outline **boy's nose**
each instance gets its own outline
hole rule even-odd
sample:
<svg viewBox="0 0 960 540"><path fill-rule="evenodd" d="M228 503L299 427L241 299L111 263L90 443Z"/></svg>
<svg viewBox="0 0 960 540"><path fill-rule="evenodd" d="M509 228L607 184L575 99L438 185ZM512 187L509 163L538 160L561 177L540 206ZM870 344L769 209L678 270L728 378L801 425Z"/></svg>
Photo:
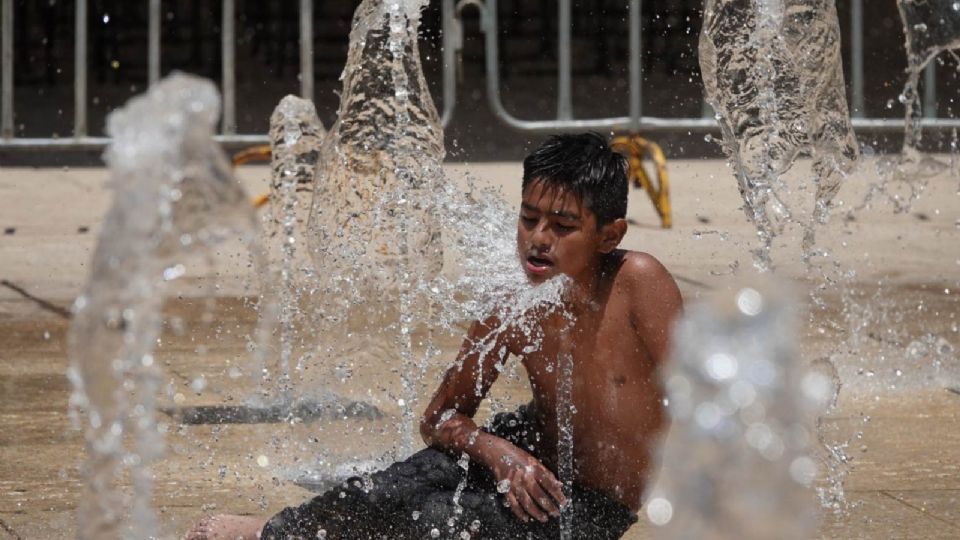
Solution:
<svg viewBox="0 0 960 540"><path fill-rule="evenodd" d="M542 252L545 253L549 252L552 240L548 227L542 224L535 228L531 237L531 243L533 247Z"/></svg>

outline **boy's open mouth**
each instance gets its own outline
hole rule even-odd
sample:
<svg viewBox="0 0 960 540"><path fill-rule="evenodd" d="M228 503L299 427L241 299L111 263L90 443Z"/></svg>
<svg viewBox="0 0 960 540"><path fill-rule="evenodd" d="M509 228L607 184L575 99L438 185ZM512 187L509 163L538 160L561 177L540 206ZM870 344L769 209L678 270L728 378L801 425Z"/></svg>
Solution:
<svg viewBox="0 0 960 540"><path fill-rule="evenodd" d="M542 274L548 272L553 268L554 264L552 261L546 258L531 255L526 258L526 267L529 272L536 274Z"/></svg>

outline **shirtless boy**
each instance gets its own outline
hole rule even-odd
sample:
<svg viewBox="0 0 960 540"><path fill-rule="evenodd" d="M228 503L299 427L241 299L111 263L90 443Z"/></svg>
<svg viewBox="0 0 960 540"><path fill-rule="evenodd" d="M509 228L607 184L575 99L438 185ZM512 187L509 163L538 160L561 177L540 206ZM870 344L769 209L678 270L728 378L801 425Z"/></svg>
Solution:
<svg viewBox="0 0 960 540"><path fill-rule="evenodd" d="M561 310L533 309L525 315L523 331L493 315L473 324L458 355L421 419L421 433L429 447L365 480L354 479L298 507L287 508L269 520L235 516L218 516L201 521L187 538L443 538L557 538L563 512L573 538L620 538L635 521L657 441L666 424L663 392L656 373L667 353L671 328L683 305L679 291L669 272L651 255L617 249L626 231L627 181L624 161L598 134L552 136L524 161L522 201L517 231L518 258L530 281L538 284L562 273L570 279ZM479 428L472 418L499 372L497 367L511 356L519 359L527 370L533 401L514 413L498 414L487 428ZM565 488L558 479L558 395L559 359L573 359L572 401L573 483ZM465 472L456 459L467 454L471 464ZM453 495L466 477L456 502Z"/></svg>

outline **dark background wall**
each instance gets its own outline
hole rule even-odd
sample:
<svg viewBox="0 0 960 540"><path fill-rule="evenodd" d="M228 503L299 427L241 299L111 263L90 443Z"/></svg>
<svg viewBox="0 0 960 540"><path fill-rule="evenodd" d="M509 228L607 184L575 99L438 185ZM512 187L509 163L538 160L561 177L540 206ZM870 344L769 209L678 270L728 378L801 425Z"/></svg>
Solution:
<svg viewBox="0 0 960 540"><path fill-rule="evenodd" d="M73 114L73 35L75 3L71 0L15 0L15 131L18 137L71 137ZM298 1L237 0L237 116L239 133L265 132L271 109L284 94L299 92ZM643 9L644 78L642 107L647 114L659 116L700 116L702 104L697 48L702 2L698 0L647 0ZM552 0L501 0L499 7L503 103L515 115L526 119L551 118L556 111L556 2ZM91 0L89 8L89 134L102 135L106 114L146 88L147 1ZM575 0L574 5L573 49L574 111L576 117L621 116L628 112L627 63L627 1ZM458 160L509 160L521 158L540 137L513 131L500 123L488 110L483 75L483 42L474 11L467 10L462 79L458 87L458 105L446 135L449 157ZM179 69L220 81L220 0L163 0L162 5L162 74ZM867 0L865 12L866 116L902 118L903 110L897 100L904 78L903 34L895 0ZM346 0L317 0L314 8L316 101L321 118L328 127L335 117L340 87L338 79L346 56L351 15L358 2ZM434 0L424 13L421 29L421 50L425 71L439 109L441 105L440 3ZM656 136L670 156L716 155L716 145L704 142L702 134L675 133ZM953 116L957 91L957 62L948 56L938 68L939 116ZM849 80L849 1L838 0L848 84ZM896 147L898 135L867 134L860 139L879 147ZM939 148L949 138L943 135L927 137L927 144Z"/></svg>

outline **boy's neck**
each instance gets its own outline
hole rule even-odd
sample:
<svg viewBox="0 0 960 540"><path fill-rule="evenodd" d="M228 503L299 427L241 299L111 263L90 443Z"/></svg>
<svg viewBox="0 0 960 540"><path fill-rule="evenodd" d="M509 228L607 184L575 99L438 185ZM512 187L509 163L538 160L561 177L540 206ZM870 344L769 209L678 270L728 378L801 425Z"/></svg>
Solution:
<svg viewBox="0 0 960 540"><path fill-rule="evenodd" d="M599 292L605 277L609 270L608 260L612 254L599 254L581 276L571 277L571 283L568 300L573 308L592 307L596 306L600 295Z"/></svg>

